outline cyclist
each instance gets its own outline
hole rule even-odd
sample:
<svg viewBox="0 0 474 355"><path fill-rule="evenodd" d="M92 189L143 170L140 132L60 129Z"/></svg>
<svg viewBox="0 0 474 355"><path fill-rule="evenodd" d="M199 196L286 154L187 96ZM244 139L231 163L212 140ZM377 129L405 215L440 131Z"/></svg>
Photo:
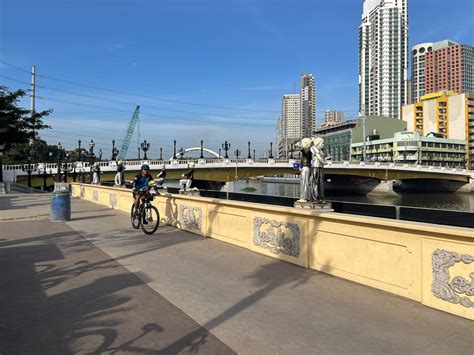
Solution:
<svg viewBox="0 0 474 355"><path fill-rule="evenodd" d="M150 173L150 168L148 164L143 164L141 167L141 173L136 175L133 185L133 194L135 201L135 214L138 215L139 213L139 202L141 199L143 203L146 196L146 192L140 191L143 187L147 187L153 179L152 175ZM143 223L147 225L147 222L144 218Z"/></svg>

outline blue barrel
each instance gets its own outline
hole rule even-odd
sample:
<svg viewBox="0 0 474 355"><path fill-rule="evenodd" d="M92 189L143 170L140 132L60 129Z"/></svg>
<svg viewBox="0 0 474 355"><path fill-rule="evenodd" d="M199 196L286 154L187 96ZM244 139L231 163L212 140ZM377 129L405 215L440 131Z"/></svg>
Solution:
<svg viewBox="0 0 474 355"><path fill-rule="evenodd" d="M69 221L71 218L71 202L70 195L69 191L53 191L51 198L51 221L56 222Z"/></svg>

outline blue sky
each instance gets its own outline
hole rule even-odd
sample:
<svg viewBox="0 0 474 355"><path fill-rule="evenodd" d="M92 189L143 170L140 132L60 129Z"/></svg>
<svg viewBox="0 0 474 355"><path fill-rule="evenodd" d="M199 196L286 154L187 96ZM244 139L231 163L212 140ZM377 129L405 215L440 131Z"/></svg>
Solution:
<svg viewBox="0 0 474 355"><path fill-rule="evenodd" d="M292 93L301 73L310 72L315 75L317 88L317 119L320 124L325 109L333 108L345 111L346 117L357 115L358 106L358 28L362 11L362 0L158 0L44 0L40 1L2 0L0 4L0 66L0 82L12 88L28 88L31 64L38 66L37 109L53 108L54 112L46 121L54 127L42 135L47 141L73 147L78 138L87 141L93 138L98 147L109 153L112 138L120 139L136 104L141 104L141 138L152 142L151 156L157 157L160 145L168 155L171 151L173 138L178 140L178 147L198 146L201 138L206 146L216 150L225 139L233 143L233 147L246 151L246 141L251 140L258 155L263 155L270 142L275 140L275 120L278 116L282 94ZM474 45L474 0L410 0L409 5L409 45L448 38L463 43ZM135 137L131 147L135 154L137 145ZM6 62L24 70L13 69ZM81 83L89 86L78 86L71 83ZM111 90L96 90L91 87Z"/></svg>

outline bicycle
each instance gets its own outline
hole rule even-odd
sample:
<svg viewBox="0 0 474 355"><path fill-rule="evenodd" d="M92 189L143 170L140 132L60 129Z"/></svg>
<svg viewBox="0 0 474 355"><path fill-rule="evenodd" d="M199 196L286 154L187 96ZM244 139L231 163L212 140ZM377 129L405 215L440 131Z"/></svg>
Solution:
<svg viewBox="0 0 474 355"><path fill-rule="evenodd" d="M150 235L154 233L158 229L160 217L159 212L157 208L150 203L153 201L154 197L153 193L150 192L150 187L147 186L142 188L139 192L144 194L144 199L140 198L139 205L139 212L136 214L135 203L132 204L131 211L131 224L134 229L139 229L140 227L145 234Z"/></svg>

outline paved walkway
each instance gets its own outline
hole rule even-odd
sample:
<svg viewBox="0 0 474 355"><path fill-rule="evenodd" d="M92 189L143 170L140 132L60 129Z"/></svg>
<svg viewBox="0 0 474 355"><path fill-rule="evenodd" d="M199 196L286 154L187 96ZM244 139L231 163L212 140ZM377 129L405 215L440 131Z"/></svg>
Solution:
<svg viewBox="0 0 474 355"><path fill-rule="evenodd" d="M243 354L461 354L472 355L474 348L474 325L469 321L390 294L276 260L215 240L201 237L163 225L154 236L147 236L130 228L128 214L80 200L73 200L73 221L66 223L52 223L47 220L49 199L45 195L0 196L0 354L136 353L153 354L195 353L212 354L238 353Z"/></svg>

